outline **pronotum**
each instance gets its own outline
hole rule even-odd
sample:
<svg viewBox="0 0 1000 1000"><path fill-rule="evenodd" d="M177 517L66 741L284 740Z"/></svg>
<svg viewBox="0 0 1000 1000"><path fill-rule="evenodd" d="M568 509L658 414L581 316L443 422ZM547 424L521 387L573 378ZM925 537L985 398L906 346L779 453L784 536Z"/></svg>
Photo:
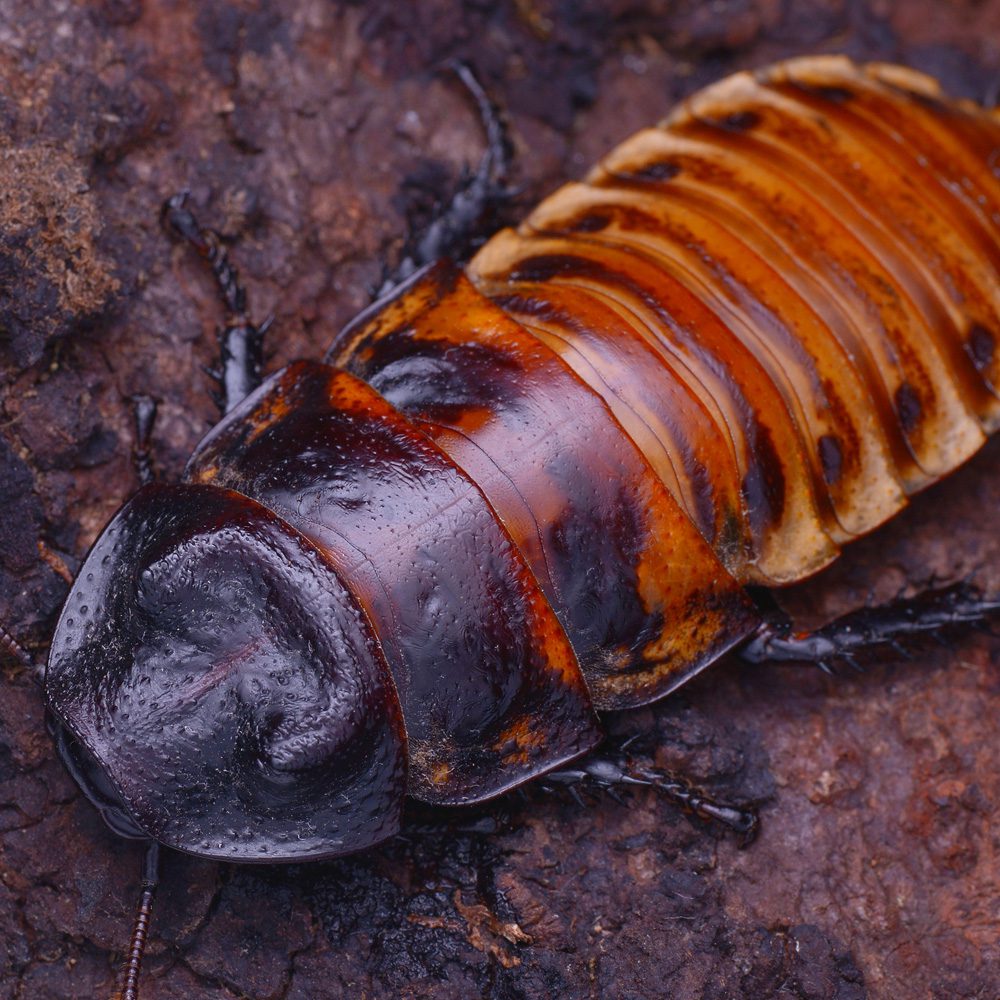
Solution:
<svg viewBox="0 0 1000 1000"><path fill-rule="evenodd" d="M992 168L1000 127L994 112L944 97L933 80L903 68L828 57L794 60L710 86L606 156L584 179L548 197L519 226L492 237L464 267L440 260L418 270L340 332L322 361L297 361L253 387L253 359L225 358L227 413L194 450L181 484L147 484L125 504L94 545L64 605L44 673L44 691L63 758L115 831L203 857L240 861L306 861L365 849L397 833L404 797L450 806L481 802L586 755L601 739L600 711L635 707L662 698L735 646L759 657L849 653L858 631L795 640L768 630L744 587L785 585L819 571L853 538L872 530L975 452L1000 421L999 284L1000 180ZM177 200L170 221L213 259L234 318L229 344L255 347L234 273ZM888 626L873 624L862 640L982 614L991 603L952 591ZM152 892L154 849L122 996L134 997Z"/></svg>

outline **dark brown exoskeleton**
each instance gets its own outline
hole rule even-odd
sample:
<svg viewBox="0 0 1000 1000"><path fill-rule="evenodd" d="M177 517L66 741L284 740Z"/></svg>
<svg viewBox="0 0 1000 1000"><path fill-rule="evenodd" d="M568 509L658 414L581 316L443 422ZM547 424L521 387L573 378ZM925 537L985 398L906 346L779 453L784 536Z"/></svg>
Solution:
<svg viewBox="0 0 1000 1000"><path fill-rule="evenodd" d="M180 484L147 483L114 517L82 566L58 623L43 681L60 753L114 831L152 844L123 995L134 999L156 873L156 845L236 862L305 861L362 850L397 833L405 796L444 806L478 803L545 774L552 783L653 784L691 809L752 835L755 819L619 755L557 770L593 750L603 735L598 711L641 706L664 696L735 646L748 659L834 660L871 644L989 614L997 605L964 587L936 591L802 636L765 623L744 587L795 582L829 564L844 543L886 521L915 493L964 462L1000 423L999 180L987 161L1000 142L996 113L943 98L933 80L901 68L816 57L730 78L690 98L660 126L640 133L607 156L586 179L550 196L522 224L487 241L464 269L434 257L479 214L503 144L497 131L484 167L401 269L405 279L338 335L323 361L298 361L260 383L259 330L246 318L244 295L219 243L173 198L166 219L212 263L230 311L220 372L225 416L196 448ZM148 401L140 406L140 468L152 416Z"/></svg>

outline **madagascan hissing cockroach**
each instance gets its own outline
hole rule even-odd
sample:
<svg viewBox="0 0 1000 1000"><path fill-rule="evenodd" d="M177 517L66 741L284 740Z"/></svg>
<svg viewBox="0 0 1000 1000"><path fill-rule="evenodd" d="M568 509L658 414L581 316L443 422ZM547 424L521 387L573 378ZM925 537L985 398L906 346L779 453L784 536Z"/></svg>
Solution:
<svg viewBox="0 0 1000 1000"><path fill-rule="evenodd" d="M60 749L75 778L115 831L153 845L123 996L134 997L155 872L156 845L234 862L303 861L363 850L398 832L404 797L451 806L481 802L533 779L659 784L696 810L752 832L754 819L619 758L555 770L594 749L602 735L598 712L656 701L737 645L747 658L832 659L878 641L986 614L997 605L965 588L942 590L803 635L765 624L744 587L796 582L829 564L844 543L886 521L916 492L962 464L1000 423L1000 179L994 169L1000 126L996 112L943 97L935 81L904 68L826 57L794 60L712 85L610 153L585 179L556 191L517 228L500 231L463 267L436 258L444 233L476 213L485 167L410 261L411 274L335 337L324 361L297 361L259 384L259 332L246 318L243 292L217 240L174 198L166 219L212 262L230 309L220 374L226 414L196 448L180 484L147 483L119 512L89 553L59 618L43 682Z"/></svg>

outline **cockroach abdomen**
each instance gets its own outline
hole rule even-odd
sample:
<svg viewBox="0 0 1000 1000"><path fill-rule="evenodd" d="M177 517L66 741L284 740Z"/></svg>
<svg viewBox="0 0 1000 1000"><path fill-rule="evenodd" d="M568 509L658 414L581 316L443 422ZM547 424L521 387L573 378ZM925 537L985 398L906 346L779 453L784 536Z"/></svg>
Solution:
<svg viewBox="0 0 1000 1000"><path fill-rule="evenodd" d="M364 324L340 337L332 353L338 362L367 381L413 421L478 484L510 532L573 643L597 707L624 708L648 702L672 690L743 637L757 621L744 594L601 396L581 380L561 357L476 289L466 276L447 264L426 273Z"/></svg>

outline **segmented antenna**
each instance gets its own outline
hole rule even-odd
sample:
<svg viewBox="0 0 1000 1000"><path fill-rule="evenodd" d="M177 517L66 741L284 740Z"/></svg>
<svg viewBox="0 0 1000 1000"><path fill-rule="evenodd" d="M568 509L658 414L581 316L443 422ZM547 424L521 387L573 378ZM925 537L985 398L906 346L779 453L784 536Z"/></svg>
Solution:
<svg viewBox="0 0 1000 1000"><path fill-rule="evenodd" d="M143 871L140 896L128 956L124 969L123 986L115 1000L138 1000L138 985L151 917L152 904L159 881L159 842L150 840L143 862Z"/></svg>

